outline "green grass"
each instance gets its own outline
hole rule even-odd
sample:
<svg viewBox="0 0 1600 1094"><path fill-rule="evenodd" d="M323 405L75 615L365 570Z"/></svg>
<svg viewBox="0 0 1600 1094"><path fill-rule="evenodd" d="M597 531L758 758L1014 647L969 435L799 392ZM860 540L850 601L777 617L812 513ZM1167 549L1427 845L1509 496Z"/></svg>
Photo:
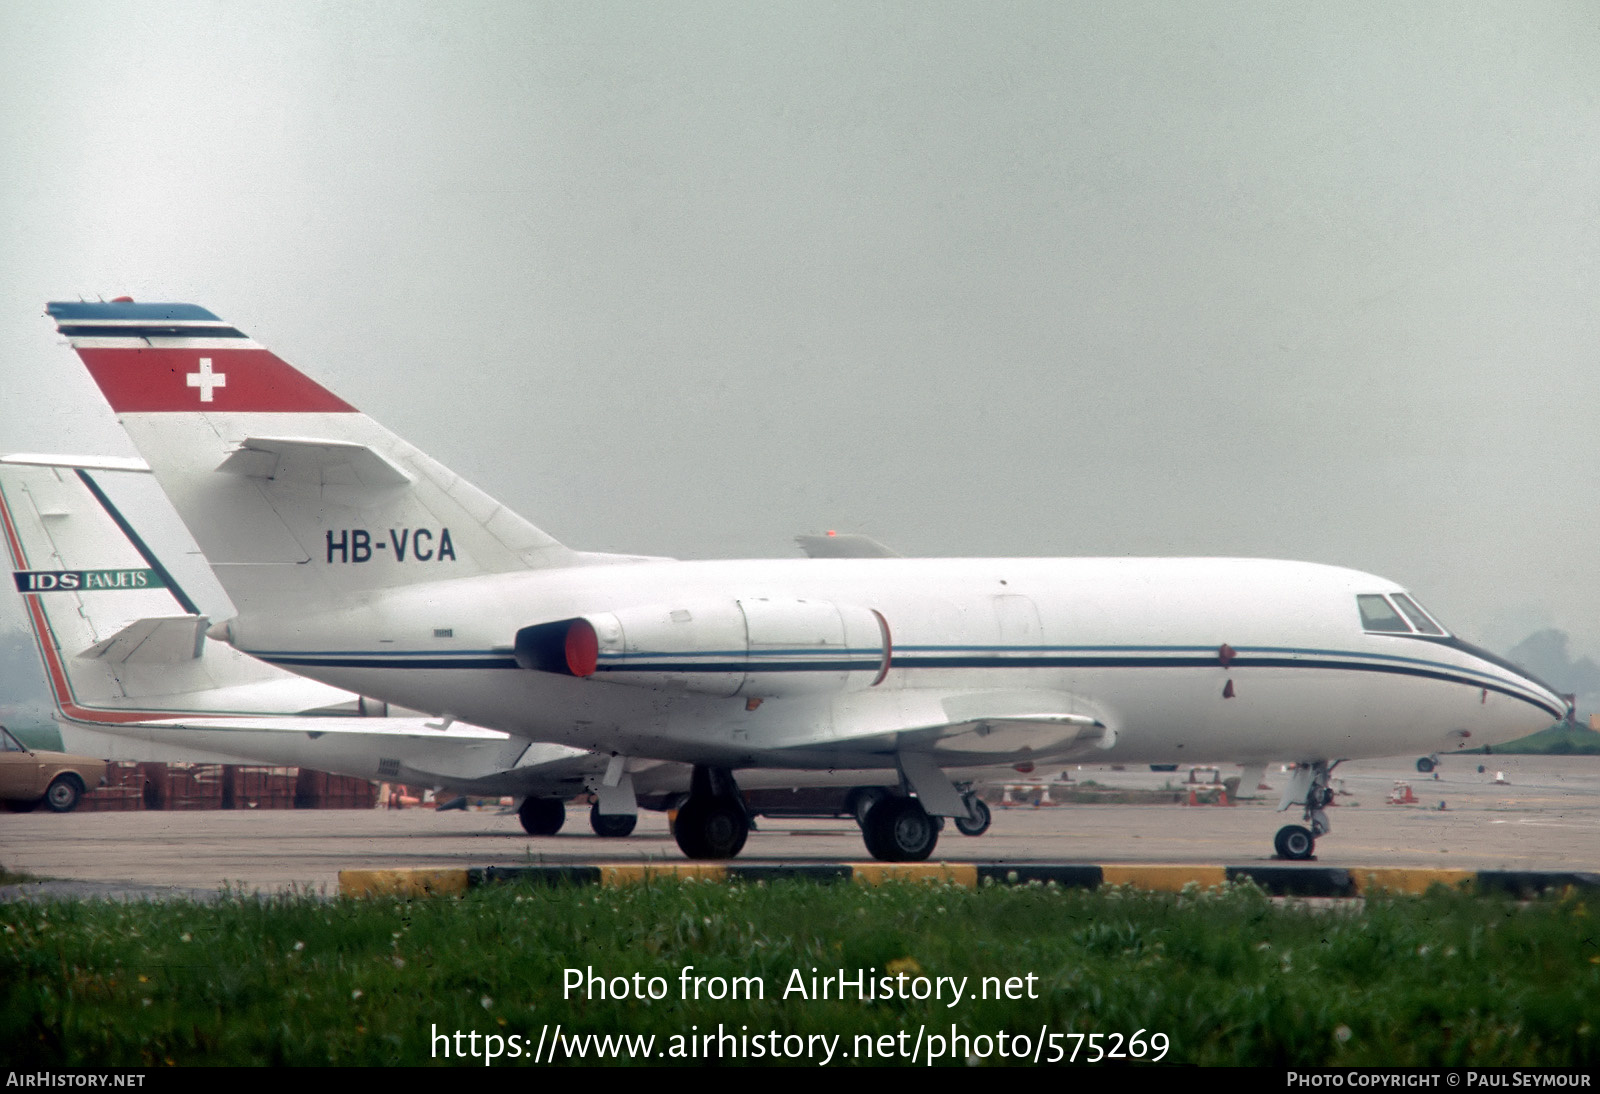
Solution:
<svg viewBox="0 0 1600 1094"><path fill-rule="evenodd" d="M691 1028L841 1034L847 1051L855 1035L960 1029L967 1033L1166 1033L1172 1041L1165 1063L1385 1065L1544 1064L1595 1067L1600 1007L1600 901L1589 895L1520 903L1438 890L1422 897L1308 904L1272 901L1249 884L1181 894L996 887L670 883L616 889L506 887L476 890L464 899L327 901L307 897L226 899L217 904L68 902L0 905L0 1039L11 1067L183 1064L409 1064L430 1062L430 1029L538 1038L542 1027L562 1022L564 1033L684 1034ZM792 969L888 969L962 978L1037 976L1037 999L968 1000L953 1008L934 1002L781 999ZM605 976L661 975L672 988L665 1002L562 999L563 969L590 966ZM707 976L761 976L764 1001L680 1002L679 969Z"/></svg>

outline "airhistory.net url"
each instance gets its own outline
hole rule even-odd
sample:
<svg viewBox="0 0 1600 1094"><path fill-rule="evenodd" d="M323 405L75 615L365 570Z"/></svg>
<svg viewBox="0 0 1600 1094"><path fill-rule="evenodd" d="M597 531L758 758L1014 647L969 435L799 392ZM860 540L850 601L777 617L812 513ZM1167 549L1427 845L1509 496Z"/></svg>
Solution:
<svg viewBox="0 0 1600 1094"><path fill-rule="evenodd" d="M483 1034L476 1031L445 1033L431 1026L431 1054L434 1059L481 1060L486 1067L498 1062L549 1064L586 1060L744 1060L813 1061L819 1066L850 1058L932 1064L944 1060L1000 1059L1023 1060L1038 1064L1161 1061L1171 1044L1167 1034L1139 1031L1130 1037L1119 1034L1053 1033L1043 1026L1037 1034L969 1033L952 1024L947 1031L930 1032L926 1025L892 1034L855 1034L847 1043L843 1034L750 1033L747 1025L733 1031L720 1022L715 1032L701 1032L696 1024L689 1032L669 1035L569 1033L560 1026L541 1025L538 1037L515 1034Z"/></svg>

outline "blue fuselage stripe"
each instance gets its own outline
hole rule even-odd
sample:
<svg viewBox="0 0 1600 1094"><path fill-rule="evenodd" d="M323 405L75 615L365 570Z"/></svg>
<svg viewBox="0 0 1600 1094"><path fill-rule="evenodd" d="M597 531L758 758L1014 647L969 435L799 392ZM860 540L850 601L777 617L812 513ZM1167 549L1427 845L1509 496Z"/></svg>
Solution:
<svg viewBox="0 0 1600 1094"><path fill-rule="evenodd" d="M1051 647L923 647L896 649L890 666L895 670L915 670L1055 668L1059 669L1222 668L1215 652L1204 646L1205 655L1195 656L1196 647L1143 648L1149 651L1137 656L1084 655L1084 650L1136 649L1140 647L1072 647L1073 652L1041 652ZM1290 656L1237 655L1226 667L1230 670L1272 668L1326 670L1409 676L1481 688L1527 702L1560 719L1566 711L1524 691L1518 683L1465 667L1352 651L1317 651L1321 656L1310 656L1310 651L1273 650ZM641 673L708 674L871 671L882 663L876 659L819 659L786 661L706 660L707 654L652 655L600 661L596 673ZM489 651L465 651L449 655L421 652L370 653L346 651L329 654L257 652L253 656L284 666L368 668L497 669L519 668L512 657Z"/></svg>

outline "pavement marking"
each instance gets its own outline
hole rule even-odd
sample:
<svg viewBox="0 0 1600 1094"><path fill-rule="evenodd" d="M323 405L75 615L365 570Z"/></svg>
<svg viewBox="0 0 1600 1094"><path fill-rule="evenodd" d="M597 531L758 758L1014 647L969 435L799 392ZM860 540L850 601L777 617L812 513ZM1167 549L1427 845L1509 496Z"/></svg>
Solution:
<svg viewBox="0 0 1600 1094"><path fill-rule="evenodd" d="M339 895L350 897L408 897L442 895L459 895L469 888L469 875L467 869L437 868L397 869L352 869L339 871Z"/></svg>

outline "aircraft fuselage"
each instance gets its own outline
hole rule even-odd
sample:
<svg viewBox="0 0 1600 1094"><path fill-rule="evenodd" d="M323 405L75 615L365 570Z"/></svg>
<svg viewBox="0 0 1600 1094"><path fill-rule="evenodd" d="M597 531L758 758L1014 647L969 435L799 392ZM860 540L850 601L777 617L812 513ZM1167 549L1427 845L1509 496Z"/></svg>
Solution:
<svg viewBox="0 0 1600 1094"><path fill-rule="evenodd" d="M1361 572L1309 563L1251 559L1082 558L1078 559L826 559L632 563L574 567L416 584L371 594L362 606L327 615L241 616L231 624L231 641L248 653L341 688L538 739L618 752L729 766L861 767L863 755L924 748L942 764L986 764L1091 758L1105 762L1324 760L1445 751L1498 743L1545 727L1564 714L1562 700L1537 680L1449 636L1366 631L1355 597L1400 592L1395 583ZM664 639L601 651L591 676L544 671L519 663L514 644L523 628L609 613L623 623L659 615ZM840 607L847 622L835 647L754 642L761 603ZM1101 727L976 721L963 732L918 737L920 727L961 721L952 694L985 712L984 695L1023 711L1029 702ZM881 619L882 636L851 628L851 611ZM748 616L750 645L738 650L727 634ZM679 615L686 633L703 624L704 641L678 639L670 624Z"/></svg>

